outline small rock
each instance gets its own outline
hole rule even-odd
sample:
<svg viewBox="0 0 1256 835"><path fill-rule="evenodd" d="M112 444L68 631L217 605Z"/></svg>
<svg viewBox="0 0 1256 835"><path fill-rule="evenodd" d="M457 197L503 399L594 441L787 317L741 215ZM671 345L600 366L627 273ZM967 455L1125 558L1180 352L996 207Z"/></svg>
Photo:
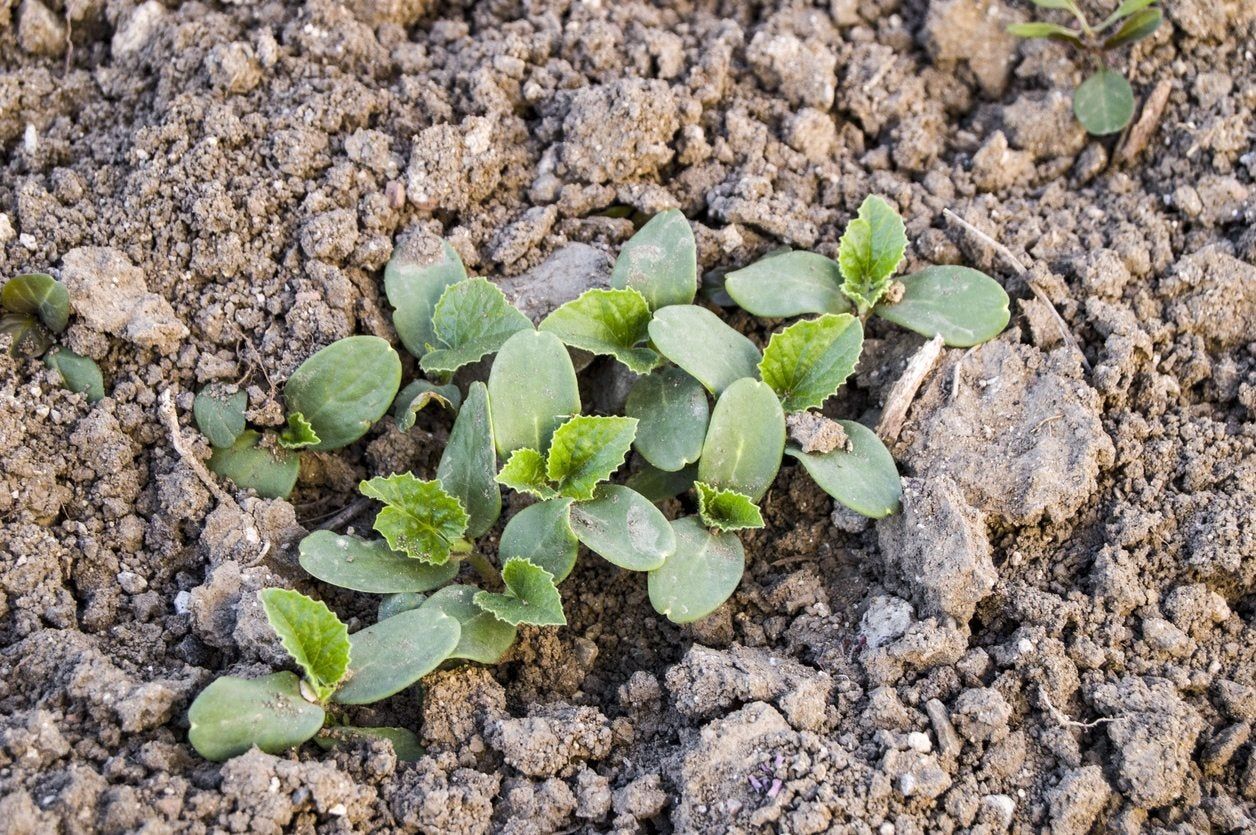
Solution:
<svg viewBox="0 0 1256 835"><path fill-rule="evenodd" d="M1142 622L1142 634L1144 639L1151 648L1174 657L1182 656L1189 652L1191 642L1187 635L1167 620L1160 618L1144 618Z"/></svg>
<svg viewBox="0 0 1256 835"><path fill-rule="evenodd" d="M1100 767L1092 765L1069 771L1057 785L1045 793L1050 811L1051 831L1060 835L1084 835L1090 831L1107 802L1111 792Z"/></svg>
<svg viewBox="0 0 1256 835"><path fill-rule="evenodd" d="M149 41L167 12L166 8L157 0L147 0L124 17L114 33L111 43L111 53L115 59L141 50Z"/></svg>
<svg viewBox="0 0 1256 835"><path fill-rule="evenodd" d="M923 40L936 64L945 67L961 63L967 64L985 96L994 99L1001 97L1007 85L1019 40L1006 31L1006 26L1018 20L1002 2L988 2L984 0L945 0L930 4L923 31Z"/></svg>
<svg viewBox="0 0 1256 835"><path fill-rule="evenodd" d="M836 55L826 46L823 31L831 28L826 19L817 10L795 14L784 12L772 18L767 26L756 33L747 47L746 57L752 69L766 87L777 90L794 105L826 110L833 106L836 89ZM806 36L795 33L800 27Z"/></svg>
<svg viewBox="0 0 1256 835"><path fill-rule="evenodd" d="M939 753L944 757L958 756L963 743L950 720L946 707L939 699L933 698L926 703L925 708L938 742Z"/></svg>
<svg viewBox="0 0 1256 835"><path fill-rule="evenodd" d="M903 635L911 624L913 619L913 612L911 604L897 597L886 595L877 595L872 598L860 621L859 632L869 650L887 645Z"/></svg>
<svg viewBox="0 0 1256 835"><path fill-rule="evenodd" d="M53 12L39 0L23 0L19 9L18 34L18 42L22 49L32 54L49 56L60 55L66 48L66 36L65 25L61 18Z"/></svg>
<svg viewBox="0 0 1256 835"><path fill-rule="evenodd" d="M89 328L128 340L142 347L153 348L165 355L174 354L189 333L165 299L148 291L143 272L132 264L123 253L116 249L101 247L81 247L69 251L63 256L61 280L66 284L74 310Z"/></svg>
<svg viewBox="0 0 1256 835"><path fill-rule="evenodd" d="M980 803L977 819L980 823L984 823L996 832L1007 831L1011 825L1016 806L1014 799L1006 794L994 794L983 797Z"/></svg>
<svg viewBox="0 0 1256 835"><path fill-rule="evenodd" d="M1008 724L1012 711L1011 707L1001 693L991 688L971 688L961 693L952 706L951 717L959 732L966 739L975 743L998 741L1008 735Z"/></svg>
<svg viewBox="0 0 1256 835"><path fill-rule="evenodd" d="M1201 757L1201 761L1205 774L1216 776L1222 772L1237 752L1249 740L1251 733L1251 724L1247 721L1234 723L1217 732L1205 748Z"/></svg>
<svg viewBox="0 0 1256 835"><path fill-rule="evenodd" d="M840 449L850 449L850 440L841 424L819 413L808 411L790 413L786 418L787 431L790 439L796 443L805 453L828 453Z"/></svg>
<svg viewBox="0 0 1256 835"><path fill-rule="evenodd" d="M581 295L587 289L609 286L612 263L605 253L586 244L572 243L559 249L530 271L501 280L498 285L512 303L537 323L562 304Z"/></svg>

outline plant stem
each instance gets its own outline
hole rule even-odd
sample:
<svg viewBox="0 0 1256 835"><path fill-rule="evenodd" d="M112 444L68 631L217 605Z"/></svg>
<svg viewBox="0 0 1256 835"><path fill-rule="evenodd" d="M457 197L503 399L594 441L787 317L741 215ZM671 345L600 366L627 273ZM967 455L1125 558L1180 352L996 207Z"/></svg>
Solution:
<svg viewBox="0 0 1256 835"><path fill-rule="evenodd" d="M495 587L501 584L500 574L490 560L484 555L475 550L466 554L465 559L485 583Z"/></svg>

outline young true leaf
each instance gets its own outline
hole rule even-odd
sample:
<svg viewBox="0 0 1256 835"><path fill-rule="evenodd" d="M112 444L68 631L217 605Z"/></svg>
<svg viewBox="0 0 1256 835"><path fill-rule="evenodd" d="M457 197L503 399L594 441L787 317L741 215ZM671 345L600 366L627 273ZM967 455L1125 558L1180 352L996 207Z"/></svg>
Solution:
<svg viewBox="0 0 1256 835"><path fill-rule="evenodd" d="M533 329L531 321L508 301L500 289L484 278L471 278L449 286L436 304L432 321L435 338L433 347L419 362L427 373L451 373L462 367L500 349L509 337L520 331Z"/></svg>
<svg viewBox="0 0 1256 835"><path fill-rule="evenodd" d="M69 295L65 286L51 276L43 273L32 273L17 276L7 281L0 290L0 306L11 313L35 316L45 328L55 334L61 333L67 327L69 310Z"/></svg>
<svg viewBox="0 0 1256 835"><path fill-rule="evenodd" d="M744 378L728 388L716 403L698 466L698 479L716 488L731 490L747 495L753 501L759 501L774 479L780 467L786 432L784 413L775 392L764 383Z"/></svg>
<svg viewBox="0 0 1256 835"><path fill-rule="evenodd" d="M287 652L304 672L320 702L325 701L343 678L348 667L350 650L347 628L325 604L292 590L268 587L259 593L268 620Z"/></svg>
<svg viewBox="0 0 1256 835"><path fill-rule="evenodd" d="M635 289L629 287L621 289L591 289L554 311L541 322L539 329L553 333L567 345L596 354L612 356L635 373L646 373L660 362L658 355L647 347L635 347L648 338L648 329L651 313L644 297Z"/></svg>
<svg viewBox="0 0 1256 835"><path fill-rule="evenodd" d="M208 462L208 468L215 473L229 479L241 488L252 489L265 498L283 498L289 495L295 484L300 468L299 455L279 447L269 448L262 445L263 436L259 432L245 429L231 446L215 448Z"/></svg>
<svg viewBox="0 0 1256 835"><path fill-rule="evenodd" d="M99 402L105 396L103 376L98 365L90 358L81 356L65 348L55 347L44 356L45 364L59 374L66 388L76 393L84 394L91 403Z"/></svg>
<svg viewBox="0 0 1256 835"><path fill-rule="evenodd" d="M498 483L517 492L527 493L543 500L555 498L560 494L550 483L546 474L546 466L545 457L538 451L528 448L521 448L515 450L495 478Z"/></svg>
<svg viewBox="0 0 1256 835"><path fill-rule="evenodd" d="M385 293L394 309L393 324L404 346L414 356L420 358L426 353L428 344L437 341L432 324L432 316L437 303L448 286L467 278L467 273L457 253L447 241L442 241L440 254L436 259L427 263L415 263L399 247L386 267L384 274Z"/></svg>
<svg viewBox="0 0 1256 835"><path fill-rule="evenodd" d="M461 393L454 384L440 385L424 380L415 380L403 388L398 394L393 405L393 415L400 430L407 431L414 426L418 413L431 403L436 403L456 413L461 405Z"/></svg>
<svg viewBox="0 0 1256 835"><path fill-rule="evenodd" d="M324 750L330 750L360 738L386 739L391 743L397 760L403 762L418 762L426 753L416 735L407 729L395 727L370 727L337 726L322 729L314 738L314 742Z"/></svg>
<svg viewBox="0 0 1256 835"><path fill-rule="evenodd" d="M1005 28L1007 32L1018 37L1029 38L1045 38L1072 43L1077 46L1083 45L1080 33L1061 25L1047 22L1030 22L1026 23L1011 24Z"/></svg>
<svg viewBox="0 0 1256 835"><path fill-rule="evenodd" d="M477 592L474 597L475 605L492 614L498 619L512 625L528 624L541 626L566 624L560 596L551 573L524 558L515 557L506 560L502 570L502 577L507 589L505 594L482 591Z"/></svg>
<svg viewBox="0 0 1256 835"><path fill-rule="evenodd" d="M1119 132L1127 125L1132 117L1135 103L1132 89L1125 77L1115 70L1104 68L1087 78L1075 91L1073 105L1075 114L1085 129L1092 135L1101 136Z"/></svg>
<svg viewBox="0 0 1256 835"><path fill-rule="evenodd" d="M454 651L460 639L459 622L438 609L421 607L417 609L403 612L351 635L351 659L347 676L333 696L333 700L342 704L367 704L386 698L410 686L432 671Z"/></svg>
<svg viewBox="0 0 1256 835"><path fill-rule="evenodd" d="M747 496L736 491L719 489L698 481L695 485L698 494L699 514L703 524L722 533L744 529L764 527L764 522L758 506Z"/></svg>
<svg viewBox="0 0 1256 835"><path fill-rule="evenodd" d="M231 447L245 430L245 412L247 405L247 395L243 390L228 394L215 384L201 390L196 396L193 403L193 415L198 427L214 447Z"/></svg>
<svg viewBox="0 0 1256 835"><path fill-rule="evenodd" d="M672 524L676 537L676 548L660 568L650 572L648 579L649 598L655 610L677 624L691 623L708 615L725 602L736 588L744 572L745 558L743 545L734 533L710 533L697 517L690 516L675 520Z"/></svg>
<svg viewBox="0 0 1256 835"><path fill-rule="evenodd" d="M659 567L676 546L675 536L667 519L647 498L627 487L607 483L598 488L595 500L574 503L570 510L571 527L579 541L595 553L617 566L634 571L649 571Z"/></svg>
<svg viewBox="0 0 1256 835"><path fill-rule="evenodd" d="M284 396L289 413L301 413L320 440L310 448L320 451L339 449L357 440L386 412L398 390L401 374L401 362L393 348L382 338L371 336L355 336L339 340L315 353L293 372L284 389Z"/></svg>
<svg viewBox="0 0 1256 835"><path fill-rule="evenodd" d="M685 493L692 487L697 476L697 467L692 464L674 472L662 470L644 462L626 481L626 485L647 498L650 502L660 502Z"/></svg>
<svg viewBox="0 0 1256 835"><path fill-rule="evenodd" d="M815 319L801 321L773 335L764 353L759 369L762 379L780 396L785 411L794 412L819 407L834 394L853 370L861 353L863 337L860 322L849 314L826 314Z"/></svg>
<svg viewBox="0 0 1256 835"><path fill-rule="evenodd" d="M1145 8L1130 15L1114 34L1105 40L1103 44L1104 49L1115 49L1133 43L1149 36L1158 28L1162 21L1162 11L1157 8Z"/></svg>
<svg viewBox="0 0 1256 835"><path fill-rule="evenodd" d="M941 335L948 346L969 347L990 340L1006 327L1010 317L1008 295L995 280L977 270L956 266L932 266L901 279L905 291L900 300L892 304L882 303L873 311L880 317L927 337Z"/></svg>
<svg viewBox="0 0 1256 835"><path fill-rule="evenodd" d="M498 519L501 509L501 494L496 479L496 458L487 390L484 384L477 381L469 387L467 399L456 419L437 470L437 477L448 493L461 501L469 516L466 535L471 539L477 539L489 530Z"/></svg>
<svg viewBox="0 0 1256 835"><path fill-rule="evenodd" d="M433 608L457 620L461 627L459 641L448 658L463 659L484 664L497 664L514 643L517 632L516 627L500 620L492 614L475 605L474 600L478 590L472 587L461 585L452 585L441 589L432 595L422 604L421 608Z"/></svg>
<svg viewBox="0 0 1256 835"><path fill-rule="evenodd" d="M458 573L458 562L450 561L442 565L431 565L410 558L389 548L386 542L379 540L367 541L351 535L340 535L328 530L319 530L305 537L299 544L299 560L302 567L313 577L339 587L361 592L381 594L426 592L439 587L453 579Z"/></svg>
<svg viewBox="0 0 1256 835"><path fill-rule="evenodd" d="M636 432L637 420L629 417L604 417L577 415L560 426L554 433L548 455L546 473L550 481L556 483L559 494L579 501L593 499L595 487L607 478L623 464Z"/></svg>
<svg viewBox="0 0 1256 835"><path fill-rule="evenodd" d="M846 432L850 443L850 450L839 449L826 454L809 454L792 447L786 450L788 454L799 460L812 478L823 490L842 504L860 514L873 518L883 518L898 510L901 493L901 482L893 458L874 432L861 424L851 421L839 421Z"/></svg>
<svg viewBox="0 0 1256 835"><path fill-rule="evenodd" d="M523 331L511 337L502 347L494 360L488 383L489 400L492 406L493 427L498 454L504 458L517 449L526 447L543 452L548 448L553 432L566 417L579 413L581 406L577 379L567 350L556 336L548 332Z"/></svg>
<svg viewBox="0 0 1256 835"><path fill-rule="evenodd" d="M887 288L889 280L903 259L907 243L904 224L897 211L878 195L869 195L861 205L857 217L850 221L839 243L839 264L844 280L841 291L855 303L861 314L875 305Z"/></svg>
<svg viewBox="0 0 1256 835"><path fill-rule="evenodd" d="M692 302L697 292L696 244L690 224L679 210L671 209L660 213L647 222L622 248L614 266L610 284L616 288L631 288L640 292L653 311L669 305L685 305Z"/></svg>
<svg viewBox="0 0 1256 835"><path fill-rule="evenodd" d="M278 444L285 449L295 450L316 445L321 441L309 422L300 412L293 412L288 415L286 428L278 435Z"/></svg>
<svg viewBox="0 0 1256 835"><path fill-rule="evenodd" d="M0 336L8 336L11 341L8 353L12 356L38 357L48 350L52 343L51 335L40 323L37 317L29 314L5 313L0 319Z"/></svg>
<svg viewBox="0 0 1256 835"><path fill-rule="evenodd" d="M255 746L267 753L278 754L313 737L323 725L325 718L324 708L305 700L301 694L300 679L291 672L283 671L252 680L228 676L217 678L197 696L188 711L189 728L188 740L200 755L211 761L220 762L246 752Z"/></svg>
<svg viewBox="0 0 1256 835"><path fill-rule="evenodd" d="M462 537L467 528L469 518L460 501L446 492L439 480L423 481L408 473L400 473L385 477L376 477L360 483L360 491L366 496L382 502L386 505L375 518L374 529L384 536L391 548L426 563L439 565L448 561L452 545Z"/></svg>
<svg viewBox="0 0 1256 835"><path fill-rule="evenodd" d="M515 514L507 523L503 531L499 547L499 557L504 561L517 557L524 558L546 570L553 576L555 583L560 583L569 575L576 562L578 554L578 541L572 529L570 510L573 500L560 498L541 502L527 507Z"/></svg>
<svg viewBox="0 0 1256 835"><path fill-rule="evenodd" d="M741 269L728 273L725 278L725 288L730 297L743 309L756 316L768 318L784 318L813 313L845 313L851 305L841 291L842 278L839 265L831 259L815 253L803 251L786 251L765 257Z"/></svg>
<svg viewBox="0 0 1256 835"><path fill-rule="evenodd" d="M649 335L656 348L668 359L683 369L717 395L738 379L757 377L757 365L761 357L759 350L750 340L722 321L718 316L707 309L691 305L679 305L658 310L649 326Z"/></svg>
<svg viewBox="0 0 1256 835"><path fill-rule="evenodd" d="M669 367L639 378L628 393L624 414L639 421L633 447L653 466L670 471L680 470L686 465L698 460L705 436L710 413L706 392L700 383L679 368Z"/></svg>

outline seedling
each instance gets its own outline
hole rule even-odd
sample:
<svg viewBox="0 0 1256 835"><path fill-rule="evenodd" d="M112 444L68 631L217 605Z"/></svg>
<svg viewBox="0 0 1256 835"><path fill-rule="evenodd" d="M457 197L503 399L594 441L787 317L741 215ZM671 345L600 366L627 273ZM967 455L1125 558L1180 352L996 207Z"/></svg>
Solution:
<svg viewBox="0 0 1256 835"><path fill-rule="evenodd" d="M95 403L104 397L104 380L98 365L92 360L60 346L54 346L54 338L66 329L69 318L69 294L64 285L51 276L43 273L29 273L7 280L0 290L0 307L4 311L0 318L0 335L8 335L11 339L9 350L10 356L43 357L46 365L57 373L66 388L87 396L89 402Z"/></svg>
<svg viewBox="0 0 1256 835"><path fill-rule="evenodd" d="M1093 26L1074 0L1031 0L1035 5L1047 9L1063 10L1072 16L1078 24L1078 29L1050 22L1034 22L1008 25L1007 31L1023 38L1044 38L1067 43L1088 54L1099 67L1074 92L1074 113L1089 133L1098 136L1116 133L1124 129L1133 116L1135 101L1133 90L1127 79L1111 65L1111 52L1150 36L1161 24L1163 17L1156 0L1124 0L1107 18Z"/></svg>
<svg viewBox="0 0 1256 835"><path fill-rule="evenodd" d="M373 526L379 539L316 531L300 542L300 564L314 579L354 591L381 596L377 623L351 634L326 606L291 590L262 591L267 616L302 676L282 672L256 680L221 678L198 696L190 712L192 744L211 760L230 757L254 745L276 752L312 739L324 746L365 735L391 739L401 752L421 753L413 733L397 728L346 727L343 706L371 703L404 690L444 663L498 663L511 648L519 627L566 624L560 587L585 548L622 570L644 573L652 606L675 623L689 623L712 612L734 594L747 559L740 532L765 526L759 505L789 454L836 500L871 518L895 510L902 490L892 457L871 430L851 421L832 422L818 412L854 369L862 348L863 322L874 313L969 344L994 335L1007 322L1007 299L996 283L973 271L904 278L903 301L886 303L906 244L901 220L878 198L869 202L843 238L841 266L808 252L775 257L729 276L735 298L753 312L779 317L818 312L774 333L763 351L708 309L693 304L698 286L694 236L679 211L659 214L623 247L608 288L589 290L533 327L488 281L469 277L451 246L426 265L390 263L384 278L399 336L431 379L413 381L395 400L392 413L403 430L414 424L416 410L435 402L457 413L433 479L406 472L364 480L360 491L381 504ZM287 383L288 425L267 448L245 422L243 394L196 400L196 419L219 453L229 443L236 480L256 478L262 456L295 455L289 448L332 448L360 437L396 391L399 372L381 348L342 348L347 339L312 357ZM622 415L585 415L570 349L606 355L637 375ZM801 416L828 429L828 446L790 442L790 427ZM502 487L516 492L518 509L499 530L496 558L484 548L503 511ZM491 355L487 380L454 385L452 372ZM684 494L688 514L670 521L653 502ZM955 275L963 301L954 307L945 275ZM619 475L635 449L626 484Z"/></svg>

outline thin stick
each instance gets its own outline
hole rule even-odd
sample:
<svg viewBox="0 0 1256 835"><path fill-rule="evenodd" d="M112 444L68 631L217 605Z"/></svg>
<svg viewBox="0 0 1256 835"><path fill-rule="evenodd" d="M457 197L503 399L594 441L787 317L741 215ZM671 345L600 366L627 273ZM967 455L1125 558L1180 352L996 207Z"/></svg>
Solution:
<svg viewBox="0 0 1256 835"><path fill-rule="evenodd" d="M182 460L187 464L216 499L221 503L235 505L234 501L214 480L203 464L188 448L181 432L173 400L173 385L162 391L159 404L159 414L168 430L173 448Z"/></svg>
<svg viewBox="0 0 1256 835"><path fill-rule="evenodd" d="M1058 723L1065 726L1088 730L1103 724L1119 722L1129 718L1124 716L1112 717L1101 717L1089 722L1082 722L1074 720L1053 704L1045 688L1039 686L1038 690L1048 710Z"/></svg>
<svg viewBox="0 0 1256 835"><path fill-rule="evenodd" d="M317 530L336 530L354 519L370 506L371 500L365 497L359 497L315 528Z"/></svg>
<svg viewBox="0 0 1256 835"><path fill-rule="evenodd" d="M1091 372L1091 366L1062 317L1041 288L1029 275L1026 267L1009 249L949 209L944 209L943 214L992 248L1013 266L1018 275L1027 285L1039 301L1045 305L1055 320L1063 340L1077 352L1085 369Z"/></svg>
<svg viewBox="0 0 1256 835"><path fill-rule="evenodd" d="M899 379L895 382L890 391L876 429L877 434L887 446L892 445L897 439L900 433L908 411L915 398L920 386L937 365L942 355L943 339L941 335L937 335L915 352Z"/></svg>
<svg viewBox="0 0 1256 835"><path fill-rule="evenodd" d="M1141 115L1118 148L1115 157L1117 163L1122 164L1133 161L1146 146L1159 125L1172 90L1172 83L1167 79L1162 79L1153 90L1144 103Z"/></svg>

